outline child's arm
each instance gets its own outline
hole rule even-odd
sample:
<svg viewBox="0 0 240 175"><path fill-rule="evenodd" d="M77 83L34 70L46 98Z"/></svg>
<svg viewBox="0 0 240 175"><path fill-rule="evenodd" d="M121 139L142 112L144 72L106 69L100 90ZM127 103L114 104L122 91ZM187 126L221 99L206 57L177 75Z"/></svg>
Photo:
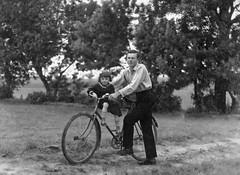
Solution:
<svg viewBox="0 0 240 175"><path fill-rule="evenodd" d="M92 87L90 87L87 91L87 92L90 97L94 97L97 98L98 97L96 91L96 85Z"/></svg>

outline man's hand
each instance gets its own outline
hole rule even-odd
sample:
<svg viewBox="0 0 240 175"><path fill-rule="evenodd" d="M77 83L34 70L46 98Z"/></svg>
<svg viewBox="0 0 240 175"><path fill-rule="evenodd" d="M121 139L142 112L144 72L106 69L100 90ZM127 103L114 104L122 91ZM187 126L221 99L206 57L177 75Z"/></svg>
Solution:
<svg viewBox="0 0 240 175"><path fill-rule="evenodd" d="M102 98L109 98L109 93L107 93L103 95Z"/></svg>
<svg viewBox="0 0 240 175"><path fill-rule="evenodd" d="M109 100L116 101L118 101L118 98L121 94L118 92L116 92L109 95Z"/></svg>

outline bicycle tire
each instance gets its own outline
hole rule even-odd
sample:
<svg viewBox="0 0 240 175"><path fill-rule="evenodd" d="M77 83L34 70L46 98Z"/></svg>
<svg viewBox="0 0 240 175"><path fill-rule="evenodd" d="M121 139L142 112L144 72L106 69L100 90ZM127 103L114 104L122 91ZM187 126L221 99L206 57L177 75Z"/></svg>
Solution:
<svg viewBox="0 0 240 175"><path fill-rule="evenodd" d="M145 149L144 145L143 136L142 130L139 122L137 122L136 124L135 122L134 129L133 146L133 152L132 157L137 160L140 161L144 160L146 157ZM155 145L157 142L157 128L156 123L153 119L152 124L152 129L155 142Z"/></svg>
<svg viewBox="0 0 240 175"><path fill-rule="evenodd" d="M101 139L101 129L98 120L95 118L90 114L85 112L82 112L77 114L70 118L69 122L68 122L63 131L61 143L64 157L67 159L69 163L74 164L84 163L90 159L93 155L97 148L99 147Z"/></svg>

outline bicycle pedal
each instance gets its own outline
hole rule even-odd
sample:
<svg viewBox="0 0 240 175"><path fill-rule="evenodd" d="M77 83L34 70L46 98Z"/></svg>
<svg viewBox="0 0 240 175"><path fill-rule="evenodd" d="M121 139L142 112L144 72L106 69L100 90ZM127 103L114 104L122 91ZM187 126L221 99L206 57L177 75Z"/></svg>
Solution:
<svg viewBox="0 0 240 175"><path fill-rule="evenodd" d="M118 138L122 137L122 132L118 132L117 134L116 132L117 137L120 137Z"/></svg>
<svg viewBox="0 0 240 175"><path fill-rule="evenodd" d="M75 140L79 140L81 139L77 136L74 136L73 138L74 142Z"/></svg>

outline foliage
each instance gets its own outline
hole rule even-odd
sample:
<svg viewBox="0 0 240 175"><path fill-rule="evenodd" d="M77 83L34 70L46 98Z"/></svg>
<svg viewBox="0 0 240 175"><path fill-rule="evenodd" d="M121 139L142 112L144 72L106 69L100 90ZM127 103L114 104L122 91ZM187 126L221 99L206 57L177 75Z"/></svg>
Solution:
<svg viewBox="0 0 240 175"><path fill-rule="evenodd" d="M0 99L2 99L11 98L13 93L11 89L9 89L9 87L5 85L1 85L0 88Z"/></svg>
<svg viewBox="0 0 240 175"><path fill-rule="evenodd" d="M72 103L74 102L74 98L71 94L71 90L67 89L63 89L59 91L58 97L57 101L59 102L63 102Z"/></svg>
<svg viewBox="0 0 240 175"><path fill-rule="evenodd" d="M81 100L84 101L85 101L85 97L82 95L82 91L88 86L88 83L86 83L80 78L79 80L76 76L74 79L70 80L66 80L62 83L66 83L65 85L63 84L62 88L59 89L59 93L57 95L57 101L62 102L73 103L82 103Z"/></svg>
<svg viewBox="0 0 240 175"><path fill-rule="evenodd" d="M202 103L203 108L203 112L218 112L218 110L215 104L215 96L213 92L211 90L210 93L206 95L202 98L203 104Z"/></svg>
<svg viewBox="0 0 240 175"><path fill-rule="evenodd" d="M187 44L185 37L177 33L177 27L174 22L175 21L170 21L165 18L166 14L158 13L157 10L151 8L150 4L145 7L143 6L140 12L139 24L136 28L135 39L136 37L136 44L137 48L141 51L141 56L142 61L146 64L150 72L153 83L156 96L156 100L160 109L160 106L162 111L165 106L165 101L161 99L163 98L169 102L171 107L165 107L170 109L174 111L175 110L179 110L180 106L177 104L179 103L178 98L176 98L171 95L174 89L180 89L190 84L191 81L188 75L183 71L184 67L184 60L187 56L186 46ZM170 78L168 82L160 85L157 81L158 76L162 74L166 75ZM173 100L176 105L173 105ZM162 10L158 9L160 11Z"/></svg>
<svg viewBox="0 0 240 175"><path fill-rule="evenodd" d="M34 70L43 83L47 93L56 97L57 91L63 76L67 69L75 62L68 41L68 36L71 32L72 28L72 24L66 15L68 9L67 2L60 0L28 0L6 1L2 1L1 22L2 37L4 42L3 44L5 48L2 58L8 61L6 66L9 70L11 65L16 72L10 71L11 78L16 74L24 83L29 77L29 70ZM54 67L54 65L49 71L49 67L53 62L53 57L57 57L62 58L61 62ZM53 82L56 89L51 89L51 85ZM15 69L19 67L20 69ZM17 81L13 79L12 81Z"/></svg>
<svg viewBox="0 0 240 175"><path fill-rule="evenodd" d="M86 93L81 93L76 96L74 96L74 102L77 103L87 105L87 106L92 105L94 104L95 100L94 98L90 98Z"/></svg>
<svg viewBox="0 0 240 175"><path fill-rule="evenodd" d="M154 90L157 92L153 94L158 94L155 98L155 103L154 110L158 111L159 112L174 112L181 111L181 98L178 96L173 95L173 88L171 91L171 88L166 88L165 84L164 83L162 84L158 84L157 88Z"/></svg>
<svg viewBox="0 0 240 175"><path fill-rule="evenodd" d="M185 20L182 24L182 30L187 37L192 41L195 41L195 51L196 64L192 65L196 68L198 74L195 77L194 83L195 87L195 95L194 97L196 104L200 111L205 107L200 105L203 97L202 92L213 83L214 85L214 102L219 111L225 113L226 111L226 106L225 95L232 81L238 81L233 77L236 77L238 71L233 71L234 67L230 60L234 60L235 64L238 65L239 59L237 59L239 44L237 40L230 36L233 31L236 32L240 30L234 26L239 26L239 17L234 15L234 12L237 8L239 3L233 0L228 2L224 1L208 1L200 0L196 2L186 1L182 6L185 12L184 16Z"/></svg>
<svg viewBox="0 0 240 175"><path fill-rule="evenodd" d="M10 24L12 19L11 18L16 12L17 8L16 10L12 5L13 1L0 1L0 62L1 60L0 69L0 79L3 83L6 89L9 89L4 93L9 93L4 95L8 98L9 98L13 96L13 91L24 84L29 81L28 64L26 57L23 53L19 51L19 47L17 41L17 37L15 34L15 30L13 30L13 24Z"/></svg>
<svg viewBox="0 0 240 175"><path fill-rule="evenodd" d="M45 102L58 102L75 103L79 103L89 105L87 104L92 104L93 100L94 99L89 99L86 94L83 93L83 91L87 86L88 88L88 83L86 82L82 79L80 78L79 80L76 76L74 79L68 79L65 77L66 79L61 82L61 86L59 87L58 92L56 96L54 96L51 94L46 93L42 92L36 92L28 94L26 101L32 104L41 104ZM55 87L51 87L54 89L55 89Z"/></svg>
<svg viewBox="0 0 240 175"><path fill-rule="evenodd" d="M225 93L229 86L229 82L237 81L238 70L236 69L239 64L239 38L235 35L230 39L229 35L238 33L239 29L239 19L238 15L233 16L234 11L237 9L239 4L235 1L209 1L201 0L193 1L189 0L183 1L159 1L155 0L150 4L142 7L139 13L140 17L136 32L136 46L142 53L142 59L147 65L151 73L155 88L158 86L157 77L160 74L167 74L171 79L165 84L165 88L176 89L182 88L190 84L194 84L194 94L193 98L196 108L200 111L204 110L206 105L204 100L205 96L204 92L208 90L211 84L215 84L214 95L214 106L223 112L225 107ZM178 14L178 18L170 21L165 18L169 12ZM234 62L236 66L231 63L230 60ZM161 91L156 93L160 95Z"/></svg>
<svg viewBox="0 0 240 175"><path fill-rule="evenodd" d="M26 101L32 104L42 104L47 101L48 101L48 98L46 93L42 92L32 92L34 93L29 93L26 99Z"/></svg>
<svg viewBox="0 0 240 175"><path fill-rule="evenodd" d="M81 21L76 21L76 31L72 37L72 44L75 55L78 59L78 68L82 70L95 69L100 69L103 67L108 68L119 65L119 58L123 56L129 44L127 39L131 39L130 32L132 30L130 24L130 18L131 8L128 1L124 1L127 3L123 3L120 1L103 1L102 6L97 8L92 16L87 20L85 22Z"/></svg>
<svg viewBox="0 0 240 175"><path fill-rule="evenodd" d="M225 103L225 92L229 91L232 97L239 93L240 80L239 71L240 62L239 57L240 44L239 40L240 28L240 16L237 12L240 3L236 0L198 0L194 1L190 0L179 1L153 0L146 4L137 5L135 0L113 1L103 1L101 5L92 0L87 2L79 1L51 0L1 0L0 5L0 59L1 63L0 68L2 87L5 91L4 97L11 97L14 90L28 82L34 71L43 83L48 96L54 101L84 101L85 96L80 93L84 84L73 84L77 81L69 82L64 73L72 66L77 63L77 68L82 71L94 69L109 68L119 65L119 60L130 47L129 40L131 40L140 52L142 61L150 71L156 97L158 109L171 109L166 104L167 100L172 105L171 110L178 110L179 98L172 96L173 89L178 90L192 84L194 85L193 101L198 111L219 110L224 113L226 108ZM162 74L169 76L169 81L162 85L157 82L157 77ZM177 14L177 18L169 20L169 14ZM78 91L71 90L71 86L78 86ZM211 85L214 85L213 93L209 91ZM60 61L53 66L53 59ZM138 19L136 27L132 21Z"/></svg>

